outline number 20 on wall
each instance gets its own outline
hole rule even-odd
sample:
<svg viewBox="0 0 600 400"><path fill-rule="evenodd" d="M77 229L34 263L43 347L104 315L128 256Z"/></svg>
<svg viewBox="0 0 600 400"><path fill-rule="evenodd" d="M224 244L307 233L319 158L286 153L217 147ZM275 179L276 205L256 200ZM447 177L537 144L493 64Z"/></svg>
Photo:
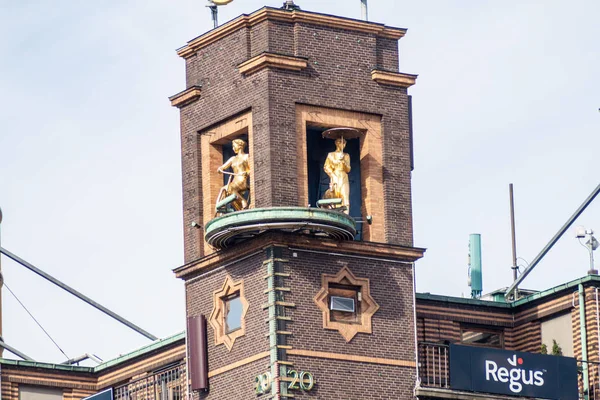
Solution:
<svg viewBox="0 0 600 400"><path fill-rule="evenodd" d="M314 386L314 380L313 375L309 372L305 371L287 370L287 377L284 381L288 382L288 389L293 390L293 389L297 390L310 391ZM272 384L272 377L270 371L260 375L255 378L255 391L257 395L265 394L271 390Z"/></svg>

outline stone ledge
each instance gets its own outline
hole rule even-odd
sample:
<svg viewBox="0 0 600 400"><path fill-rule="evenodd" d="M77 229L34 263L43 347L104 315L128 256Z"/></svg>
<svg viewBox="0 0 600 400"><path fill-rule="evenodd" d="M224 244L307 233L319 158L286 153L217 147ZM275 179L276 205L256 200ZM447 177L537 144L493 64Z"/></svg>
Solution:
<svg viewBox="0 0 600 400"><path fill-rule="evenodd" d="M304 11L288 11L269 7L265 7L251 14L245 14L210 31L190 41L184 46L177 50L177 54L185 59L192 56L199 50L217 41L242 28L250 28L266 20L278 21L290 23L304 23L319 26L325 26L331 28L344 29L351 31L372 34L380 37L398 40L405 35L407 29L390 27L382 24Z"/></svg>
<svg viewBox="0 0 600 400"><path fill-rule="evenodd" d="M276 231L271 231L260 235L255 238L239 244L233 249L227 249L214 252L188 263L173 270L177 277L186 280L193 279L198 273L208 271L216 266L246 257L250 257L259 254L263 254L264 248L273 245L277 245L313 251L330 252L347 256L372 257L410 263L422 258L426 249L386 243L359 241L340 241L323 238L317 238L305 235L288 234Z"/></svg>
<svg viewBox="0 0 600 400"><path fill-rule="evenodd" d="M199 99L201 94L201 86L193 86L189 88L174 95L169 97L172 106L180 108L192 103Z"/></svg>
<svg viewBox="0 0 600 400"><path fill-rule="evenodd" d="M240 73L247 76L266 68L274 68L295 71L300 71L306 68L308 64L307 59L305 58L283 55L272 53L263 53L238 65L237 67Z"/></svg>
<svg viewBox="0 0 600 400"><path fill-rule="evenodd" d="M371 75L372 79L378 83L398 87L407 88L415 84L418 75L408 74L396 72L392 72L380 70L375 69L371 71Z"/></svg>

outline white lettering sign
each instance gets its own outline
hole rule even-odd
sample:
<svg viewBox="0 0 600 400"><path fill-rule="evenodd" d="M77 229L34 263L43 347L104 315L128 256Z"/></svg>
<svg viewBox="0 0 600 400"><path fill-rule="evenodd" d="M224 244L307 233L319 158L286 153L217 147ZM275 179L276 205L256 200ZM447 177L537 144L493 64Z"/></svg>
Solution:
<svg viewBox="0 0 600 400"><path fill-rule="evenodd" d="M528 370L521 367L524 362L522 358L517 358L515 354L512 358L508 358L507 361L512 368L503 367L499 367L495 361L487 360L485 362L485 377L486 381L492 380L496 382L509 383L509 390L514 393L519 393L522 391L524 384L528 386L533 385L540 387L544 385L543 371L535 370Z"/></svg>

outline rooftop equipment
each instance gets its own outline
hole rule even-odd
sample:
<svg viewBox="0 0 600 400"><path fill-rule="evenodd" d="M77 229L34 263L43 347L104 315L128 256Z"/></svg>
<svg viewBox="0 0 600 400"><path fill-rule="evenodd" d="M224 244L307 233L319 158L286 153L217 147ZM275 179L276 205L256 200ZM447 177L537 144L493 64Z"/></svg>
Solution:
<svg viewBox="0 0 600 400"><path fill-rule="evenodd" d="M368 21L368 11L367 0L361 0L361 16L363 20Z"/></svg>
<svg viewBox="0 0 600 400"><path fill-rule="evenodd" d="M599 247L599 243L594 236L594 231L590 229L587 229L581 226L576 227L576 237L579 241L581 245L585 247L588 251L590 256L590 268L587 275L598 275L598 270L594 268L594 256L593 252ZM581 240L586 238L588 239L584 244Z"/></svg>
<svg viewBox="0 0 600 400"><path fill-rule="evenodd" d="M518 277L506 291L506 299L511 298L514 290L536 266L566 231L596 197L600 192L600 184L599 184L567 221L559 230L545 247L541 251L531 263Z"/></svg>
<svg viewBox="0 0 600 400"><path fill-rule="evenodd" d="M481 248L481 234L471 234L469 241L469 277L468 284L471 288L471 297L478 300L481 296L483 288L482 285L482 271Z"/></svg>
<svg viewBox="0 0 600 400"><path fill-rule="evenodd" d="M211 13L212 21L213 19L214 28L218 28L218 6L226 5L233 1L234 0L209 0L209 4L206 6L210 9Z"/></svg>

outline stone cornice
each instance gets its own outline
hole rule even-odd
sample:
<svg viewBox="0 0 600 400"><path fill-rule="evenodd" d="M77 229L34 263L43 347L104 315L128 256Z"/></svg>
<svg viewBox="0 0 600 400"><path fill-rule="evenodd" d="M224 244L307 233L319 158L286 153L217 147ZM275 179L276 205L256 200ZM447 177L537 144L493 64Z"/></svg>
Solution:
<svg viewBox="0 0 600 400"><path fill-rule="evenodd" d="M257 24L266 20L280 21L292 23L298 22L327 27L346 29L352 31L374 34L380 37L398 40L405 35L407 29L389 27L381 24L316 13L301 11L297 10L291 11L265 7L249 15L245 14L206 33L190 41L184 46L177 50L177 54L183 58L187 58L193 55L202 48L242 28L249 28Z"/></svg>
<svg viewBox="0 0 600 400"><path fill-rule="evenodd" d="M270 232L249 240L229 249L218 251L174 269L177 278L190 279L197 274L236 260L252 256L263 249L272 245L278 245L320 252L328 252L352 256L369 257L407 262L413 262L423 257L426 250L422 248L403 246L384 243L357 241L338 241L295 234L289 234L277 232Z"/></svg>
<svg viewBox="0 0 600 400"><path fill-rule="evenodd" d="M269 53L263 53L238 65L237 67L240 73L244 75L249 75L265 68L276 68L285 70L300 71L306 68L308 64L307 59L305 58Z"/></svg>
<svg viewBox="0 0 600 400"><path fill-rule="evenodd" d="M378 83L387 85L400 87L407 88L415 84L418 75L409 74L379 70L376 69L371 71L371 75L372 79Z"/></svg>
<svg viewBox="0 0 600 400"><path fill-rule="evenodd" d="M189 88L174 95L169 97L172 106L176 107L181 108L196 101L200 97L201 93L201 86L193 86Z"/></svg>

